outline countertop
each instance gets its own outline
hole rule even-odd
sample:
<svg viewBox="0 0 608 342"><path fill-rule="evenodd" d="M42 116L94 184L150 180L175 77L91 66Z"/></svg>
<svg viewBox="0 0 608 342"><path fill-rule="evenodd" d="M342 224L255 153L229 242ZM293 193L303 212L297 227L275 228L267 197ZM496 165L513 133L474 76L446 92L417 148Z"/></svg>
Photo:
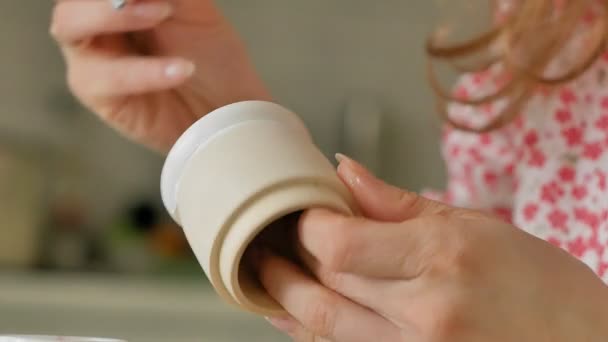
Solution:
<svg viewBox="0 0 608 342"><path fill-rule="evenodd" d="M131 342L191 342L198 341L221 342L235 341L262 342L289 341L275 331L261 318L242 312L222 302L202 277L159 278L93 274L27 273L0 271L0 333L45 334L122 338Z"/></svg>

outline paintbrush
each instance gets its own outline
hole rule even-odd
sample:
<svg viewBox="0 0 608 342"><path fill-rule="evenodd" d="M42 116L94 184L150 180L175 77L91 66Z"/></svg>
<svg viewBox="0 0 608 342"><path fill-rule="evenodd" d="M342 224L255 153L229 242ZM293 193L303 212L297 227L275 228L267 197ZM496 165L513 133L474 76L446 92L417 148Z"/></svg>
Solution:
<svg viewBox="0 0 608 342"><path fill-rule="evenodd" d="M117 10L119 10L125 6L127 4L127 0L110 0L113 8Z"/></svg>

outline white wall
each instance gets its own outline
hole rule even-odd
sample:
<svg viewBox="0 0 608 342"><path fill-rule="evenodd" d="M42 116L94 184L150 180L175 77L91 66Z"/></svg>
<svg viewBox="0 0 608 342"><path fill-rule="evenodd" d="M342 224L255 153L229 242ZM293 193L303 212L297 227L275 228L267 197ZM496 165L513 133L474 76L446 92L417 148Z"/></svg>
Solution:
<svg viewBox="0 0 608 342"><path fill-rule="evenodd" d="M376 94L387 114L383 134L380 175L391 182L414 189L443 183L443 167L438 153L437 138L438 133L431 92L426 83L424 69L423 41L434 24L436 2L425 0L384 0L380 2L355 0L316 0L296 1L274 0L223 0L218 1L243 35L258 67L279 101L295 110L303 116L321 148L329 155L340 150L340 119L347 100L353 92ZM0 137L12 136L19 140L34 140L70 151L80 158L91 175L79 183L95 204L97 218L108 217L128 199L139 194L156 194L161 158L124 140L89 115L81 115L67 103L50 104L58 93L65 92L62 63L58 52L46 33L52 1L28 0L1 0L0 5L0 41L2 45L0 60ZM101 184L104 191L94 191Z"/></svg>
<svg viewBox="0 0 608 342"><path fill-rule="evenodd" d="M442 172L437 146L432 97L425 79L424 68L423 42L433 25L434 2L422 0L386 0L379 2L354 0L308 1L259 0L255 1L223 0L222 4L248 42L256 63L278 99L293 108L305 118L317 141L328 154L339 150L341 114L352 91L377 94L386 108L387 121L384 133L381 175L386 179L401 185L417 188L430 184L441 184Z"/></svg>

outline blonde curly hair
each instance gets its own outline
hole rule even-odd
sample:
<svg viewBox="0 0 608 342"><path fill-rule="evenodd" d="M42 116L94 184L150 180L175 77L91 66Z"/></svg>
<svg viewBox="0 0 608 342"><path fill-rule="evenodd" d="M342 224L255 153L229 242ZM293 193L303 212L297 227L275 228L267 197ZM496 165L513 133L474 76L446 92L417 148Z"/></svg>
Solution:
<svg viewBox="0 0 608 342"><path fill-rule="evenodd" d="M501 128L514 120L538 87L552 88L575 79L587 69L605 52L608 35L608 0L511 0L509 8L493 25L489 30L467 41L454 44L446 43L440 34L436 33L429 38L426 47L429 61L428 66L430 83L437 96L439 112L443 119L457 129L482 133ZM456 96L437 79L435 62L447 62L461 74L484 72L498 64L509 79L495 91L485 96L474 98L465 98ZM457 103L475 106L479 106L505 99L507 104L502 112L482 127L470 127L450 118L447 109L448 103ZM546 72L553 60L578 33L583 34L575 39L585 39L585 49L577 49L573 62L556 75L548 76ZM474 63L467 65L460 63L463 59L473 59ZM501 0L494 0L494 7L498 6Z"/></svg>

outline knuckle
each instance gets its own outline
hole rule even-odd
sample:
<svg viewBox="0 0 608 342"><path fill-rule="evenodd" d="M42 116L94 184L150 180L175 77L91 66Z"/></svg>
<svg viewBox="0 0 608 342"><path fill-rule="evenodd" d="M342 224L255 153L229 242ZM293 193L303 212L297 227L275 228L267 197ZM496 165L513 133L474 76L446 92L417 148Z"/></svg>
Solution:
<svg viewBox="0 0 608 342"><path fill-rule="evenodd" d="M478 267L479 261L484 257L478 254L478 246L476 234L472 231L467 229L460 229L459 233L454 234L446 251L447 255L446 259L449 263L454 271L459 273L461 275L466 275L475 271Z"/></svg>
<svg viewBox="0 0 608 342"><path fill-rule="evenodd" d="M438 275L455 274L467 274L475 268L477 258L479 257L476 253L476 244L474 231L461 222L439 215L429 219L429 223L430 235L427 253L432 260L430 270Z"/></svg>
<svg viewBox="0 0 608 342"><path fill-rule="evenodd" d="M468 240L466 236L462 234L451 234L453 235L448 242L445 243L445 247L442 259L444 259L452 269L458 270L460 271L466 269L468 264L471 259L473 254L471 245Z"/></svg>
<svg viewBox="0 0 608 342"><path fill-rule="evenodd" d="M333 290L338 290L342 288L344 283L344 274L327 269L323 268L318 271L318 277L321 282L324 285Z"/></svg>
<svg viewBox="0 0 608 342"><path fill-rule="evenodd" d="M306 328L317 336L329 338L333 336L335 328L336 316L336 308L337 306L334 299L328 295L326 296L320 296L318 300L310 304L305 311L303 319L303 323Z"/></svg>
<svg viewBox="0 0 608 342"><path fill-rule="evenodd" d="M55 22L51 22L48 33L50 37L52 37L55 41L59 41L60 34L59 33L59 28L56 26L59 25Z"/></svg>
<svg viewBox="0 0 608 342"><path fill-rule="evenodd" d="M344 219L340 219L333 228L328 231L326 259L327 266L330 270L337 271L343 270L347 268L352 257L353 253L356 249L355 232L350 225L348 220Z"/></svg>
<svg viewBox="0 0 608 342"><path fill-rule="evenodd" d="M438 214L447 215L451 209L443 204L426 198L419 194L406 191L400 189L400 194L397 200L398 206L404 212L413 210L415 212L420 212L424 211Z"/></svg>
<svg viewBox="0 0 608 342"><path fill-rule="evenodd" d="M51 22L49 28L49 32L50 36L54 38L55 40L59 40L62 35L63 25L63 20L61 20L61 3L54 7L53 12L51 18Z"/></svg>
<svg viewBox="0 0 608 342"><path fill-rule="evenodd" d="M418 208L422 205L424 205L423 199L420 195L402 190L399 194L397 201L398 207L405 211L414 208Z"/></svg>

